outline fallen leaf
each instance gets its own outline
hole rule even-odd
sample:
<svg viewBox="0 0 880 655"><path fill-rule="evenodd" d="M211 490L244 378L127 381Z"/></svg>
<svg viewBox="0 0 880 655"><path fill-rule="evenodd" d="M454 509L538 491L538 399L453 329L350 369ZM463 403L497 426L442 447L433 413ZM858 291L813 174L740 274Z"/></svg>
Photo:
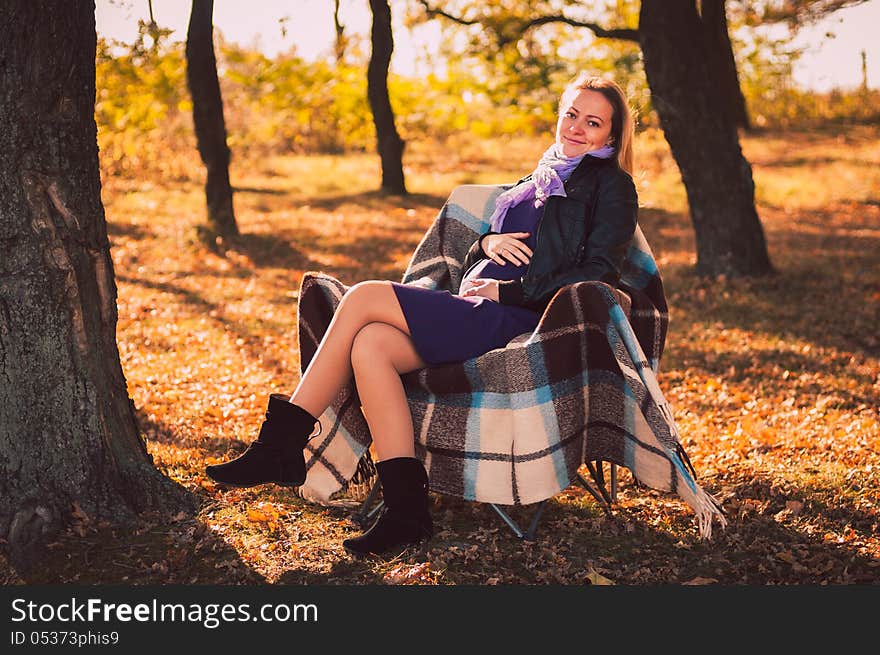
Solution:
<svg viewBox="0 0 880 655"><path fill-rule="evenodd" d="M776 558L781 560L792 565L798 564L797 560L791 551L786 550L775 553Z"/></svg>
<svg viewBox="0 0 880 655"><path fill-rule="evenodd" d="M384 575L382 580L387 584L397 585L406 584L417 584L421 582L431 582L427 575L430 570L430 566L428 562L424 562L416 565L400 565Z"/></svg>
<svg viewBox="0 0 880 655"><path fill-rule="evenodd" d="M594 569L590 568L587 573L586 577L590 584L595 585L614 585L614 582L598 573Z"/></svg>
<svg viewBox="0 0 880 655"><path fill-rule="evenodd" d="M714 584L718 583L718 579L697 576L690 580L681 584L685 585L693 586Z"/></svg>
<svg viewBox="0 0 880 655"><path fill-rule="evenodd" d="M249 521L256 522L268 522L271 518L261 511L253 508L249 508L247 513L247 517Z"/></svg>

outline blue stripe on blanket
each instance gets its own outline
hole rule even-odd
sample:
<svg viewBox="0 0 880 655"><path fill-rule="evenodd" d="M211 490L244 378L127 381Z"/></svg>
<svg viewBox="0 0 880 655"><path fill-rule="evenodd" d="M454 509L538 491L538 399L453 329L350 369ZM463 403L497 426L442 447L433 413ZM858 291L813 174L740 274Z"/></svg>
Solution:
<svg viewBox="0 0 880 655"><path fill-rule="evenodd" d="M692 492L696 494L696 483L685 466L678 454L674 452L669 452L669 458ZM673 485L677 482L674 476L672 478Z"/></svg>
<svg viewBox="0 0 880 655"><path fill-rule="evenodd" d="M534 404L539 408L544 426L544 433L552 462L555 475L557 479L557 483L561 488L565 488L569 481L563 449L559 447L561 439L557 417L553 402L555 396L552 389L554 385L543 385L533 390Z"/></svg>
<svg viewBox="0 0 880 655"><path fill-rule="evenodd" d="M549 385L542 385L534 390L534 395L537 402L533 404L543 405L552 404L553 397Z"/></svg>
<svg viewBox="0 0 880 655"><path fill-rule="evenodd" d="M481 234L487 231L489 227L489 221L481 220L474 216L468 211L455 203L446 204L445 211L447 217L465 226L477 234Z"/></svg>
<svg viewBox="0 0 880 655"><path fill-rule="evenodd" d="M631 245L626 257L628 261L623 279L625 283L634 288L641 289L645 289L652 279L658 275L658 269L655 261L650 254Z"/></svg>

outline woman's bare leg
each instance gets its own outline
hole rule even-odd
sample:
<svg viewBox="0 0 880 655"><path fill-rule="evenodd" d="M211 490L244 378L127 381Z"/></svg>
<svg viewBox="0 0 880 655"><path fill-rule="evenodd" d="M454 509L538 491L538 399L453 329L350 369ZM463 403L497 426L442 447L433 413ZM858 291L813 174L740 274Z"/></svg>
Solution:
<svg viewBox="0 0 880 655"><path fill-rule="evenodd" d="M316 417L321 415L353 375L351 360L353 343L357 334L367 325L373 323L385 323L408 336L409 329L390 281L365 281L357 284L350 288L343 297L317 350L289 400Z"/></svg>
<svg viewBox="0 0 880 655"><path fill-rule="evenodd" d="M343 543L345 550L358 557L395 551L430 538L434 531L429 505L429 476L423 464L415 455L412 418L400 375L426 366L415 349L409 334L385 323L371 323L360 330L355 338L351 353L351 360L358 392L369 427L377 457L376 467L386 509L368 531L357 537L346 539Z"/></svg>
<svg viewBox="0 0 880 655"><path fill-rule="evenodd" d="M414 436L412 419L400 375L422 368L427 365L418 354L408 334L389 324L374 322L362 328L355 337L351 353L351 360L360 400L373 440L379 462L399 457L414 457Z"/></svg>

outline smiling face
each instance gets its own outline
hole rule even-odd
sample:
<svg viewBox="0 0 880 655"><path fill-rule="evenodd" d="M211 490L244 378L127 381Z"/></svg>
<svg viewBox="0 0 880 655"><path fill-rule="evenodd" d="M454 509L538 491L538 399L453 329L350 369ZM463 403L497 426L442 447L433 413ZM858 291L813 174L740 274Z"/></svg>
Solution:
<svg viewBox="0 0 880 655"><path fill-rule="evenodd" d="M563 100L562 111L558 120L556 134L556 142L562 145L563 154L567 157L576 157L608 145L611 133L613 108L611 104L600 92L592 90L579 90Z"/></svg>

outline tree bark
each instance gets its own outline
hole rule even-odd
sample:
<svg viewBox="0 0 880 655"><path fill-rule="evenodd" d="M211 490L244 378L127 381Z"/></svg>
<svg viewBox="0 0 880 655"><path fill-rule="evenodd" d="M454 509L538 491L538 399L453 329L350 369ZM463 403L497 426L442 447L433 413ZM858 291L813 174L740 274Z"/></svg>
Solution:
<svg viewBox="0 0 880 655"><path fill-rule="evenodd" d="M198 150L207 170L206 184L205 188L208 214L208 228L211 233L224 237L237 236L239 232L233 209L233 194L229 176L230 151L227 145L227 135L213 44L213 0L193 0L187 35L186 53L187 67L187 81L193 104L193 118Z"/></svg>
<svg viewBox="0 0 880 655"><path fill-rule="evenodd" d="M116 287L102 202L94 116L96 32L93 1L6 0L0 22L0 538L14 565L25 567L35 562L40 546L65 524L77 506L91 518L124 519L151 508L181 508L188 496L155 469L140 435L116 346Z"/></svg>
<svg viewBox="0 0 880 655"><path fill-rule="evenodd" d="M701 0L701 17L705 28L704 32L707 44L710 63L722 102L722 106L726 112L729 120L738 127L750 130L750 123L745 98L742 92L728 28L725 7L725 0Z"/></svg>
<svg viewBox="0 0 880 655"><path fill-rule="evenodd" d="M382 191L403 196L407 193L403 172L402 157L405 145L397 132L387 86L387 78L393 47L393 38L391 22L391 12L387 0L369 0L373 16L371 32L372 53L368 67L368 98L372 113L377 136L377 148L380 156L382 169Z"/></svg>
<svg viewBox="0 0 880 655"><path fill-rule="evenodd" d="M755 208L754 189L751 166L742 154L736 127L724 110L725 99L712 75L702 22L693 0L642 0L639 31L645 69L652 96L664 133L681 173L688 198L697 247L697 272L704 275L760 275L772 272L763 230Z"/></svg>

